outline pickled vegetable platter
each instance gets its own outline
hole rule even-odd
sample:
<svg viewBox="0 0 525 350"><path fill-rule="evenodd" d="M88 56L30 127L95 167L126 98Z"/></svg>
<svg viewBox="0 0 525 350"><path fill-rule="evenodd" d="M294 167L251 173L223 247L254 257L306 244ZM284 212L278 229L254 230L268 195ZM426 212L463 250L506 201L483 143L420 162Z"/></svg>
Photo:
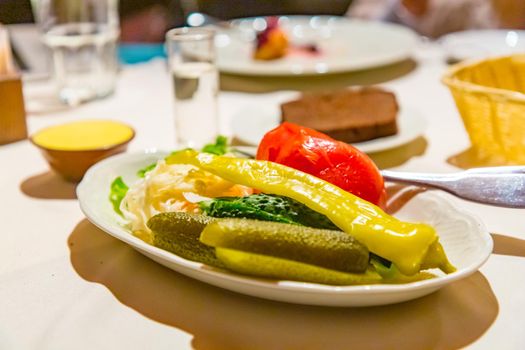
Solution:
<svg viewBox="0 0 525 350"><path fill-rule="evenodd" d="M287 165L263 159L243 159L234 154L224 154L212 148L204 151L185 150L167 154L142 154L118 156L98 164L90 170L77 190L82 209L93 223L157 261L175 270L208 283L246 294L272 299L298 303L325 305L375 305L402 301L430 293L445 284L474 272L490 254L492 243L482 224L471 216L451 206L446 195L427 193L415 197L394 218L386 214L380 207L313 175ZM367 186L378 193L377 204L381 205L383 190L380 186ZM107 197L111 185L111 202Z"/></svg>

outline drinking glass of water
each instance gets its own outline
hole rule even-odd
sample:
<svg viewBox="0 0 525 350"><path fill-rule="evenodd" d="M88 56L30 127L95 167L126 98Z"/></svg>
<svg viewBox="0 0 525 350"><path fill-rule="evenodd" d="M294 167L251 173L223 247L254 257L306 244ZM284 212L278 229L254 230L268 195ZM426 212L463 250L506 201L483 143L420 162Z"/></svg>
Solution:
<svg viewBox="0 0 525 350"><path fill-rule="evenodd" d="M119 34L119 26L117 0L40 0L37 10L39 23L43 32L43 42L50 50L52 58L52 68L58 96L60 100L69 105L74 105L97 98L108 96L114 91L118 66L116 47Z"/></svg>
<svg viewBox="0 0 525 350"><path fill-rule="evenodd" d="M169 31L166 35L166 47L168 54L168 61L169 69L173 82L176 139L178 146L198 148L211 141L216 137L219 131L219 124L217 112L218 78L218 73L215 63L214 30L205 28L176 28Z"/></svg>

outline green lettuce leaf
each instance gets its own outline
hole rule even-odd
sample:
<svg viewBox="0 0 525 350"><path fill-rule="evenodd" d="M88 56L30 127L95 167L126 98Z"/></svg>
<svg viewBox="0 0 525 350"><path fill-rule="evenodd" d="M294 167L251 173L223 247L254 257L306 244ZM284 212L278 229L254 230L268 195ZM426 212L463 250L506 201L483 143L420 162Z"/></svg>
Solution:
<svg viewBox="0 0 525 350"><path fill-rule="evenodd" d="M109 198L111 202L116 213L122 216L122 213L120 209L120 205L129 188L124 182L122 177L118 176L111 184L110 189L110 194Z"/></svg>
<svg viewBox="0 0 525 350"><path fill-rule="evenodd" d="M155 167L157 163L153 163L137 171L137 176L140 178L144 178L146 174L147 173L155 168Z"/></svg>
<svg viewBox="0 0 525 350"><path fill-rule="evenodd" d="M227 137L219 135L219 137L218 135L214 144L208 144L203 147L201 151L205 153L210 153L216 155L223 155L229 152L228 141Z"/></svg>

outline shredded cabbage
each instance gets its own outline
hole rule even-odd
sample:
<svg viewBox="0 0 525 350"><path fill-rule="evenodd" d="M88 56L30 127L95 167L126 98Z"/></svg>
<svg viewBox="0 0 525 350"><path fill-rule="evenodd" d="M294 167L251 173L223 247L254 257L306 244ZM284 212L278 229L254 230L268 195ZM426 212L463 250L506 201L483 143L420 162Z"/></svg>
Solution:
<svg viewBox="0 0 525 350"><path fill-rule="evenodd" d="M120 209L131 231L137 236L147 242L151 243L151 232L146 224L149 218L160 213L177 211L196 213L200 211L199 206L193 199L197 198L206 199L225 196L244 196L252 194L252 189L223 180L219 177L190 165L177 164L169 165L163 160L159 160L154 168L146 173L144 178L140 179L130 187L120 205Z"/></svg>

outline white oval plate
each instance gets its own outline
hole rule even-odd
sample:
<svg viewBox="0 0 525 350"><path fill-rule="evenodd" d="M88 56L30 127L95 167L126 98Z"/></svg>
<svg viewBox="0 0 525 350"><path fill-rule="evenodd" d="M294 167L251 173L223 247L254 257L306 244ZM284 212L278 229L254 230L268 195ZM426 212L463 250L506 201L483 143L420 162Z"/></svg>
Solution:
<svg viewBox="0 0 525 350"><path fill-rule="evenodd" d="M276 127L280 124L281 111L279 105L258 104L251 106L242 108L232 116L232 131L235 138L248 145L257 146L260 142L266 132ZM415 109L404 107L398 112L398 133L394 135L352 144L354 146L360 150L367 153L377 152L401 146L415 139L425 131L427 123L423 116Z"/></svg>
<svg viewBox="0 0 525 350"><path fill-rule="evenodd" d="M467 30L448 34L440 38L439 41L443 47L445 52L449 58L454 60L477 59L485 58L490 56L507 55L515 53L525 53L525 30Z"/></svg>
<svg viewBox="0 0 525 350"><path fill-rule="evenodd" d="M217 64L220 71L228 73L252 75L312 75L360 70L394 63L410 57L419 39L417 35L409 29L399 25L380 22L365 21L341 17L321 16L283 16L279 18L280 27L286 32L292 45L304 45L313 43L319 47L320 54L314 56L291 54L279 59L268 61L254 60L252 56L255 44L254 39L255 33L254 28L264 19L260 18L249 18L230 21L232 28L219 30L215 40L217 51Z"/></svg>
<svg viewBox="0 0 525 350"><path fill-rule="evenodd" d="M114 212L108 199L110 184L115 177L120 176L129 184L136 180L136 171L162 157L165 153L120 154L102 161L90 168L77 188L77 194L82 210L90 221L101 229L159 263L182 274L219 287L244 294L274 300L302 304L336 306L369 306L396 303L421 297L435 291L445 285L474 273L488 258L492 250L492 239L483 224L477 219L461 209L450 204L451 196L430 192L418 195L407 204L396 216L403 220L425 222L436 228L448 257L458 270L451 274L428 280L399 285L335 286L287 281L266 280L244 276L217 269L184 259L167 251L152 246L135 237L120 224L120 217Z"/></svg>

